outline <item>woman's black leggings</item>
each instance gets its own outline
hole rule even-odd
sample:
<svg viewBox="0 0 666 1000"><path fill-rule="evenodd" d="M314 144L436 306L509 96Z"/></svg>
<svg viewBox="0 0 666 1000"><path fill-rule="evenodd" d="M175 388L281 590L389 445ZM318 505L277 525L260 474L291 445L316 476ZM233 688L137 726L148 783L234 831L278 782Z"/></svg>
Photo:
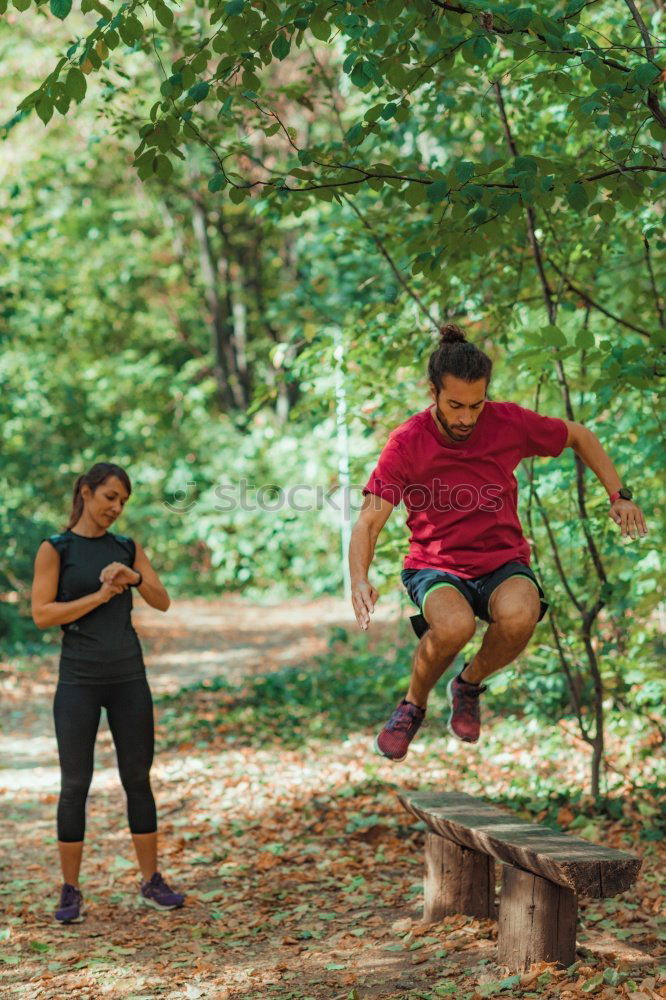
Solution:
<svg viewBox="0 0 666 1000"><path fill-rule="evenodd" d="M129 825L132 833L142 834L155 832L157 828L155 801L151 790L149 774L153 759L154 743L153 711L151 694L146 678L130 681L105 684L58 683L53 707L61 770L61 789L57 814L58 840L64 842L78 842L84 839L86 801L93 774L94 748L102 707L106 707L107 717L115 745L120 776L126 794Z"/></svg>

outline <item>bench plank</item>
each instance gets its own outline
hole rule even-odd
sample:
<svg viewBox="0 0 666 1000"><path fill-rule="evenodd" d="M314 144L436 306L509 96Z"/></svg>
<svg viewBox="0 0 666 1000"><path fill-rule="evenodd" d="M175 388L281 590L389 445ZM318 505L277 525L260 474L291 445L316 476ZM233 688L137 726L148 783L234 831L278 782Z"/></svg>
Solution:
<svg viewBox="0 0 666 1000"><path fill-rule="evenodd" d="M624 891L634 883L643 861L629 853L596 845L546 827L523 820L480 799L459 792L441 793L399 791L397 796L405 808L428 825L431 830L461 846L485 853L502 862L547 879L580 895L595 897L608 897Z"/></svg>

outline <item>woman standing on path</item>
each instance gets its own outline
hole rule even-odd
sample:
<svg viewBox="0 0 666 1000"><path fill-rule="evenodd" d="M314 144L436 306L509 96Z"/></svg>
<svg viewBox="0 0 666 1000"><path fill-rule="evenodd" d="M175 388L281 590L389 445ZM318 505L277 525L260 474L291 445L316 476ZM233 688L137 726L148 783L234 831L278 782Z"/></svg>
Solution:
<svg viewBox="0 0 666 1000"><path fill-rule="evenodd" d="M126 794L129 824L142 878L140 891L143 902L162 910L183 906L184 896L171 890L157 870L157 832L156 809L149 778L154 749L153 708L140 643L131 621L132 597L129 588L135 585L149 605L165 612L171 601L141 546L128 537L108 532L109 526L119 517L132 490L128 474L117 465L101 462L76 479L71 515L65 532L42 541L36 556L31 609L37 627L62 626L63 634L58 683L53 707L61 770L61 789L57 814L58 843L64 884L55 918L64 924L83 920L83 901L78 882L83 848L86 801L93 773L94 749L101 708L105 707L117 754L119 773Z"/></svg>

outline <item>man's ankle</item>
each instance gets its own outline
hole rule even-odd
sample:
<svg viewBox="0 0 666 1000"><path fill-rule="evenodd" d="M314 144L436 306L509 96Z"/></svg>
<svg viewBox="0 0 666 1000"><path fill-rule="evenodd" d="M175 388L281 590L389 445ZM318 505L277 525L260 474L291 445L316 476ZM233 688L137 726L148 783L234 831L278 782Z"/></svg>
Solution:
<svg viewBox="0 0 666 1000"><path fill-rule="evenodd" d="M473 675L471 670L472 660L464 664L463 668L458 675L458 679L466 683L477 686L481 683L481 679L472 679Z"/></svg>

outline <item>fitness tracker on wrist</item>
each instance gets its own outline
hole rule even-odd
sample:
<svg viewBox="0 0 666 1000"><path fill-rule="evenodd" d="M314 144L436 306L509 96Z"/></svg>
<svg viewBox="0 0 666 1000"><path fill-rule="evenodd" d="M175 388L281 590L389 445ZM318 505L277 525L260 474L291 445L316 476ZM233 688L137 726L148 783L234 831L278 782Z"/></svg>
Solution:
<svg viewBox="0 0 666 1000"><path fill-rule="evenodd" d="M613 504L616 500L620 499L631 500L633 496L632 490L626 487L622 487L610 496L610 503Z"/></svg>
<svg viewBox="0 0 666 1000"><path fill-rule="evenodd" d="M139 577L139 580L135 583L130 584L130 586L136 587L140 587L143 581L142 574L137 570L132 570L137 573L138 573Z"/></svg>

